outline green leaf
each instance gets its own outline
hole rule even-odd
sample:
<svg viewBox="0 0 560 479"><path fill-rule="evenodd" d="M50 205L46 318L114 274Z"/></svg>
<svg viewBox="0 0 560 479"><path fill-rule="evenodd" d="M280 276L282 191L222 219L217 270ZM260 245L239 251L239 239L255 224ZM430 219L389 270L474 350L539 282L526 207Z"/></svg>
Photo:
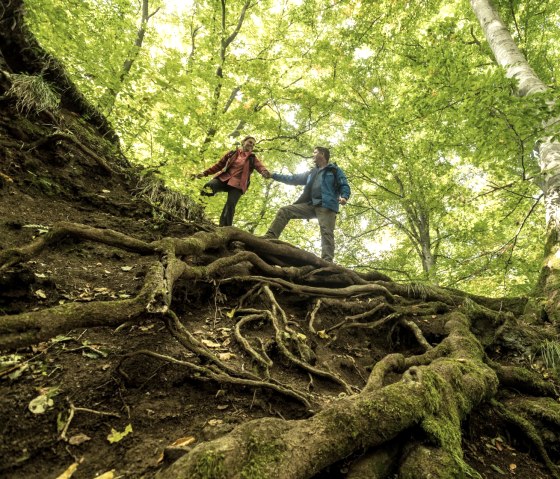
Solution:
<svg viewBox="0 0 560 479"><path fill-rule="evenodd" d="M495 471L499 473L499 474L506 475L506 472L504 471L499 467L497 465L491 464L491 466L490 467Z"/></svg>
<svg viewBox="0 0 560 479"><path fill-rule="evenodd" d="M54 402L52 398L46 393L36 397L29 402L28 409L34 414L42 414L46 412L46 411L54 406Z"/></svg>
<svg viewBox="0 0 560 479"><path fill-rule="evenodd" d="M111 443L116 443L122 440L122 439L133 431L132 426L131 424L128 424L125 429L124 431L120 432L112 428L111 433L107 436L107 440Z"/></svg>

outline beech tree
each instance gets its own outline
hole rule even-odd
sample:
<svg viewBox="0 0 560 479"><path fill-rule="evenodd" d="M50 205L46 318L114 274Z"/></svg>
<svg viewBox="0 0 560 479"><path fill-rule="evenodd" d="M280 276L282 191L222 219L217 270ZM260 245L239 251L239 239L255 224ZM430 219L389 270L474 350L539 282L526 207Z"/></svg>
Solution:
<svg viewBox="0 0 560 479"><path fill-rule="evenodd" d="M543 267L537 288L537 295L545 298L544 310L553 322L556 322L558 305L556 300L557 270L555 257L558 250L558 224L560 171L558 170L560 153L560 142L556 140L557 130L556 102L548 100L542 118L544 135L539 140L536 146L540 171L540 183L543 191L546 215L547 235L544 256ZM481 25L498 64L504 68L508 77L515 79L519 95L523 97L546 92L548 88L536 74L519 50L497 13L488 1L471 1L472 7Z"/></svg>

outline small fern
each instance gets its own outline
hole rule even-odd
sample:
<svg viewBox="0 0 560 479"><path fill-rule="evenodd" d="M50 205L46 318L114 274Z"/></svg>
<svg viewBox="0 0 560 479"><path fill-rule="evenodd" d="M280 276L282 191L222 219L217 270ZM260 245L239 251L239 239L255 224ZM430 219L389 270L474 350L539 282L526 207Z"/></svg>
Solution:
<svg viewBox="0 0 560 479"><path fill-rule="evenodd" d="M424 283L410 283L406 285L407 294L411 297L420 299L424 301L431 295L435 293L436 289L433 285L428 284Z"/></svg>

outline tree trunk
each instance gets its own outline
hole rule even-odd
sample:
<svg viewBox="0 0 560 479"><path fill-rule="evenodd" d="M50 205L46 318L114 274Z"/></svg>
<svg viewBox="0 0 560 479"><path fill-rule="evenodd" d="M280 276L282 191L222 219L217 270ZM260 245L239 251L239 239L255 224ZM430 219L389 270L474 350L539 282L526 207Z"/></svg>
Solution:
<svg viewBox="0 0 560 479"><path fill-rule="evenodd" d="M100 103L105 109L105 110L109 116L113 109L117 97L121 90L142 47L149 19L159 11L159 6L151 15L149 12L149 0L142 0L142 13L134 44L129 53L128 58L124 61L119 75L117 84L113 87L108 88L108 89Z"/></svg>
<svg viewBox="0 0 560 479"><path fill-rule="evenodd" d="M560 143L549 136L544 136L538 143L538 161L541 173L541 185L544 195L547 228L543 263L541 273L535 292L537 297L543 298L545 315L556 324L560 324L560 298L558 294L560 283L560 263L557 254L560 247L559 241L560 223ZM518 94L522 97L538 93L546 92L548 88L541 80L530 66L524 56L519 50L512 37L489 0L470 0L474 12L477 17L498 64L505 69L507 77L518 80ZM544 120L543 125L546 131L547 124L556 123L558 118Z"/></svg>
<svg viewBox="0 0 560 479"><path fill-rule="evenodd" d="M222 36L220 44L219 64L216 70L216 77L217 81L214 93L214 97L211 102L210 111L211 124L206 133L200 153L204 153L217 132L216 121L219 110L219 101L220 103L224 79L224 68L226 64L226 59L228 48L235 39L241 30L247 11L251 4L249 0L245 2L239 15L236 26L232 33L226 36L226 23L227 13L225 0L221 0L221 22Z"/></svg>

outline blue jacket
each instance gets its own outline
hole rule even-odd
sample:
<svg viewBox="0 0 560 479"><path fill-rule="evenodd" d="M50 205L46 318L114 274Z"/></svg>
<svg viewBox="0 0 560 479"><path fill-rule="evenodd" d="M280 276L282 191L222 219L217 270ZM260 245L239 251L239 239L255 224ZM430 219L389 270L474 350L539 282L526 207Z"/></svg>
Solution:
<svg viewBox="0 0 560 479"><path fill-rule="evenodd" d="M346 176L342 170L334 163L329 163L325 166L322 178L321 192L322 196L322 206L336 212L339 211L338 197L342 197L349 199L351 192ZM293 185L305 185L302 195L296 200L295 204L311 202L311 193L313 182L320 169L316 167L311 170L302 174L288 175L284 175L276 173L271 174L274 180Z"/></svg>

